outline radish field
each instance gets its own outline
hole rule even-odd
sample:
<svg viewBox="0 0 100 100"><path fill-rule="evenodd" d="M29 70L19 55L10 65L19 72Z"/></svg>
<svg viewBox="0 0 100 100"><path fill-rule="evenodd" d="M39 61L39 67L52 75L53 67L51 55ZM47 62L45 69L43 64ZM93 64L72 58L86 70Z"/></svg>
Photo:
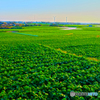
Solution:
<svg viewBox="0 0 100 100"><path fill-rule="evenodd" d="M91 27L81 26L76 25L77 29L73 30L64 30L60 27L45 26L41 26L23 27L23 29L0 29L0 96L1 100L56 100L100 100L100 31L100 27L94 27L96 26ZM80 92L98 92L99 94L98 96L86 96L81 97L79 96L71 97L70 94L71 91Z"/></svg>

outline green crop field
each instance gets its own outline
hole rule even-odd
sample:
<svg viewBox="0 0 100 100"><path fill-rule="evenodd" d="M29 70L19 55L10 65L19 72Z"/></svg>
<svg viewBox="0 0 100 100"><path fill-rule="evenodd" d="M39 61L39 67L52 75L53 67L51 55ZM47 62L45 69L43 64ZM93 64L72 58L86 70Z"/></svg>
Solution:
<svg viewBox="0 0 100 100"><path fill-rule="evenodd" d="M24 27L21 29L0 29L0 99L3 100L58 100L100 100L100 46L100 27L96 27L96 25L93 25L93 27L89 27L86 25L70 25L70 27L77 27L77 29L73 30L65 30L64 31L62 27L42 26L38 26ZM79 96L71 97L70 94L71 91L80 92L98 92L99 94L98 96L85 96L81 97Z"/></svg>

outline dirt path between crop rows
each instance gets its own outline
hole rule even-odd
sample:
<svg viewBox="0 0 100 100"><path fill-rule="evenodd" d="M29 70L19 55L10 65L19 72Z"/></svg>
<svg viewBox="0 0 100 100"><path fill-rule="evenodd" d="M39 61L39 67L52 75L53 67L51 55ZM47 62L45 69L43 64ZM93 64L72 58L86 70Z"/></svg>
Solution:
<svg viewBox="0 0 100 100"><path fill-rule="evenodd" d="M99 60L95 58L87 57L86 59L95 61L99 61ZM83 57L83 55L77 55L74 53L75 54L69 53L67 53L78 57ZM61 51L61 52L66 54L67 52L68 51L64 51L59 48L60 49L56 49L56 50Z"/></svg>
<svg viewBox="0 0 100 100"><path fill-rule="evenodd" d="M10 32L23 35L36 36L37 38L38 35L27 34L21 33L16 33L16 30L15 32L11 31ZM98 61L100 61L100 60L96 59L97 58L86 57L87 60ZM67 52L68 51L64 51L59 48L60 49L51 48L53 49L61 52L67 54ZM75 54L69 53L68 54L73 55L77 57L85 57L82 55L77 55L74 53ZM67 30L68 28L68 30L74 29L78 29L77 28L73 28L69 27L69 29L68 26L67 29L64 26L65 30ZM52 47L44 45L43 46L50 48ZM66 34L68 35L72 35L74 33L69 33L71 34ZM41 45L43 44L38 44Z"/></svg>
<svg viewBox="0 0 100 100"><path fill-rule="evenodd" d="M42 45L45 47L49 47L47 48L53 49L57 51L59 51L65 54L69 53L68 54L71 55L73 55L77 57L85 57L82 55L76 55L74 52L74 54L66 52L68 51L64 51L59 48L60 49L56 49L46 45ZM88 60L99 62L100 60L96 59L97 58L86 57L87 61ZM43 44L38 44L41 45Z"/></svg>

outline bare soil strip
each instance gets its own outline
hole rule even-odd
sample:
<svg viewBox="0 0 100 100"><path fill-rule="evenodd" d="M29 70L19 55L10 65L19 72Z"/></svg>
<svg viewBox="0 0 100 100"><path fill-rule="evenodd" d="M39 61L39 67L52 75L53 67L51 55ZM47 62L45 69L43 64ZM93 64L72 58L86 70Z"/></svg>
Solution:
<svg viewBox="0 0 100 100"><path fill-rule="evenodd" d="M95 36L98 38L100 38L100 35Z"/></svg>
<svg viewBox="0 0 100 100"><path fill-rule="evenodd" d="M69 53L67 51L64 51L59 48L58 49L54 49L56 50L62 52L62 53L67 54L68 53L68 54L73 55L77 57L85 57L82 55L77 55L74 53L75 54ZM97 58L86 57L87 60L96 61L96 62L100 61L100 60L96 59ZM45 45L44 45L43 46L50 48L52 47ZM38 45L43 45L41 44L40 44ZM53 49L55 48L51 48Z"/></svg>
<svg viewBox="0 0 100 100"><path fill-rule="evenodd" d="M73 35L73 33L68 33L70 34L65 34L68 35Z"/></svg>
<svg viewBox="0 0 100 100"><path fill-rule="evenodd" d="M99 60L95 58L88 57L85 59L89 60L98 61L100 61L100 60ZM73 55L79 57L83 57L83 55L78 55L70 53L67 54ZM67 52L68 51L64 51L59 48L60 49L56 49L56 50L61 51L61 52L66 54Z"/></svg>

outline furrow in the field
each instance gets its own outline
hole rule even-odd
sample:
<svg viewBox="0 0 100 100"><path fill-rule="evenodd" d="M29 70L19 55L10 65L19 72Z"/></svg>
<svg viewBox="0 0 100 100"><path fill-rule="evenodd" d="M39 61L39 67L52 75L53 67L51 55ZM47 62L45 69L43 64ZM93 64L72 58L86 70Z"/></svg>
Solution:
<svg viewBox="0 0 100 100"><path fill-rule="evenodd" d="M100 60L97 59L95 58L91 58L91 57L85 57L87 60L91 60L91 61L97 61L97 62L100 61ZM84 57L83 55L77 55L75 53L72 54L72 53L68 53L69 55L73 55L77 57ZM55 50L62 52L63 53L67 54L67 51L61 50L59 47L58 49L54 49ZM50 46L44 45L43 46L51 48ZM39 45L42 45L42 44L39 44ZM52 48L53 49L53 48Z"/></svg>

